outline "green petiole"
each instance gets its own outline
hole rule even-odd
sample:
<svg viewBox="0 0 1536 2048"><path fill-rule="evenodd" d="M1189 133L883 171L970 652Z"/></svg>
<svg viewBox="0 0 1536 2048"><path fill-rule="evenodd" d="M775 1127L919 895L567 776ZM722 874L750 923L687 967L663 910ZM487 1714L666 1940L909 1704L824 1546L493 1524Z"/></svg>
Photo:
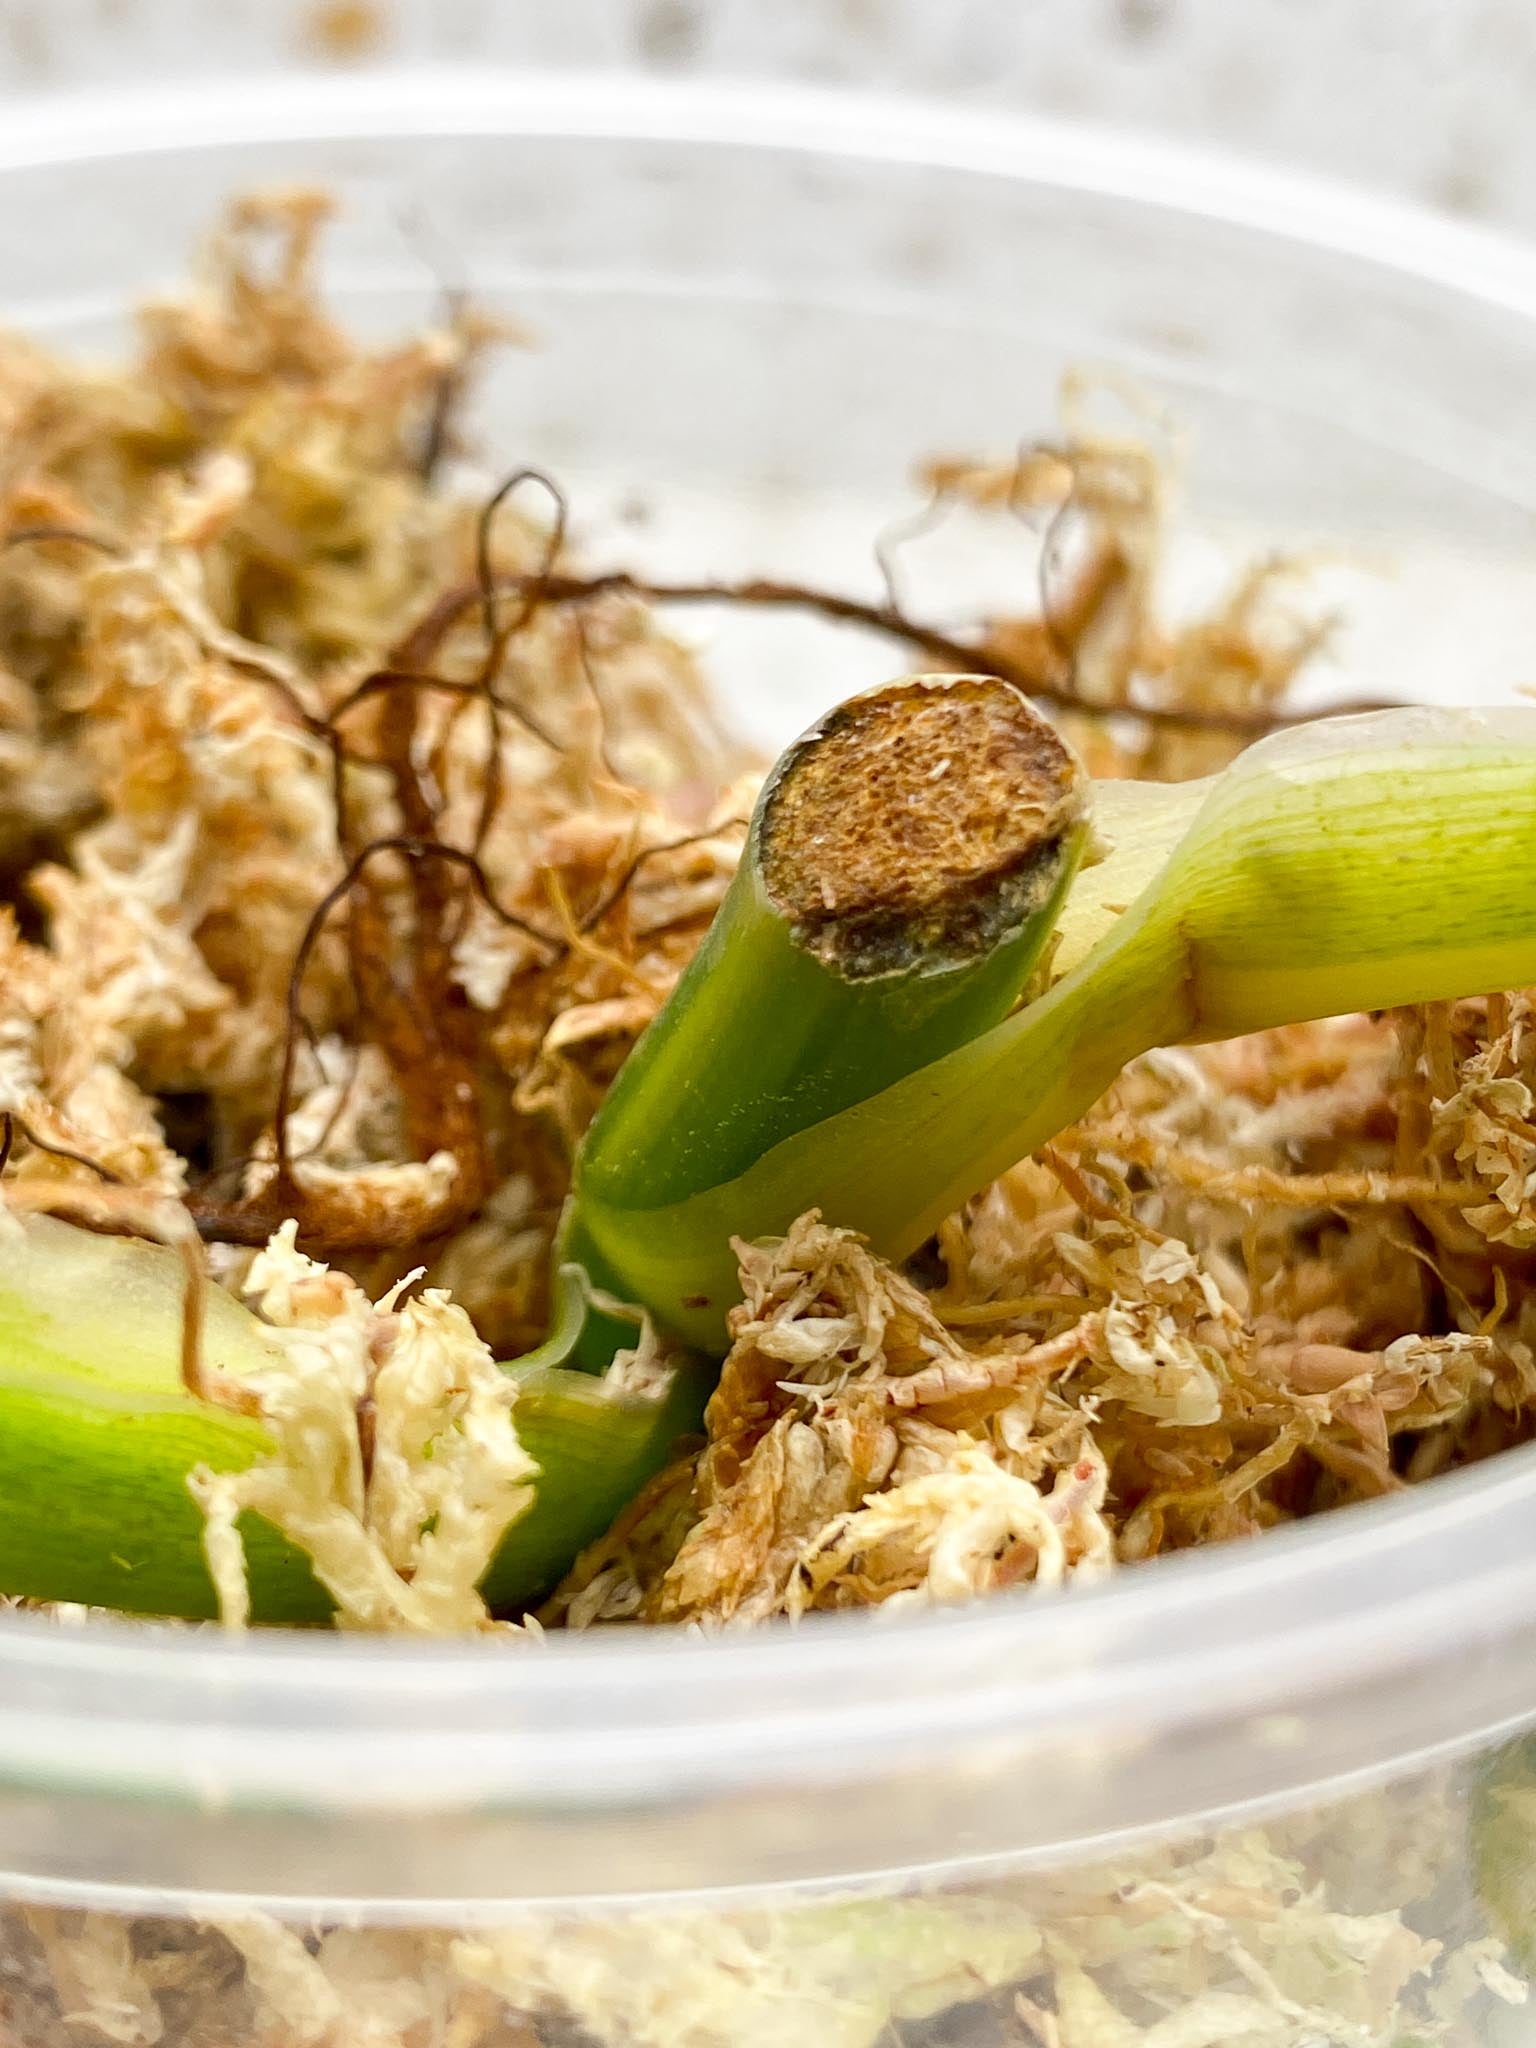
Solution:
<svg viewBox="0 0 1536 2048"><path fill-rule="evenodd" d="M0 1440L4 1461L3 1513L0 1517L0 1592L162 1616L211 1619L217 1608L202 1549L203 1521L185 1483L191 1469L241 1470L272 1448L261 1423L191 1396L179 1377L185 1268L175 1253L137 1240L99 1236L49 1217L33 1217L0 1250ZM655 1396L615 1391L598 1378L563 1366L586 1312L579 1277L562 1274L556 1328L544 1347L507 1368L520 1383L514 1418L521 1441L543 1470L532 1506L510 1530L485 1583L485 1596L502 1609L525 1603L550 1586L577 1551L604 1531L681 1435L697 1424L706 1389L700 1374L682 1367ZM327 1620L333 1604L303 1555L260 1518L247 1514L243 1524L253 1619L266 1623L310 1624ZM257 1318L217 1287L204 1298L202 1350L206 1362L255 1383L278 1362L273 1340Z"/></svg>
<svg viewBox="0 0 1536 2048"><path fill-rule="evenodd" d="M1233 1036L1289 1022L1522 985L1536 979L1536 707L1495 711L1407 710L1323 722L1264 738L1215 779L1175 788L1109 784L1099 794L1100 827L1114 840L1109 860L1079 877L1060 914L1049 992L918 1072L808 1127L786 1131L740 1170L682 1187L676 1177L614 1172L607 1148L611 1127L597 1121L578 1173L574 1205L578 1229L598 1248L619 1289L693 1344L718 1348L735 1273L730 1238L775 1235L808 1206L867 1234L880 1252L900 1259L972 1193L1080 1116L1130 1059L1157 1045Z"/></svg>
<svg viewBox="0 0 1536 2048"><path fill-rule="evenodd" d="M727 1221L718 1240L726 1259L691 1278L692 1246L653 1299L651 1276L676 1263L671 1229L703 1188L736 1186L780 1142L823 1123L989 1030L1013 1009L1051 934L1084 851L1085 776L1057 735L1012 687L990 678L931 676L873 691L839 708L786 753L763 788L735 878L699 953L613 1083L582 1148L565 1247L621 1298L643 1302L675 1329L701 1333L717 1349L734 1282ZM641 1246L653 1220L660 1235Z"/></svg>
<svg viewBox="0 0 1536 2048"><path fill-rule="evenodd" d="M510 1527L480 1590L494 1612L513 1611L556 1583L578 1552L603 1534L644 1484L660 1469L678 1439L698 1429L713 1377L696 1358L678 1359L655 1394L617 1390L608 1380L580 1366L581 1345L592 1340L595 1323L607 1324L613 1336L605 1363L611 1363L614 1348L635 1341L636 1323L594 1314L586 1275L568 1264L558 1271L556 1316L545 1344L505 1368L519 1385L514 1419L520 1441L540 1467L533 1507Z"/></svg>
<svg viewBox="0 0 1536 2048"><path fill-rule="evenodd" d="M259 1422L194 1400L180 1382L181 1330L186 1271L175 1252L135 1240L97 1235L40 1215L19 1221L0 1247L0 1434L4 1464L3 1514L0 1518L0 1591L46 1600L71 1601L154 1615L210 1618L217 1609L202 1554L202 1515L187 1489L186 1474L200 1462L222 1470L244 1469L272 1446ZM266 1523L244 1518L251 1585L263 1615L289 1622L323 1621L332 1607L303 1556ZM220 1289L209 1288L204 1301L202 1351L210 1364L256 1380L278 1361L263 1325Z"/></svg>

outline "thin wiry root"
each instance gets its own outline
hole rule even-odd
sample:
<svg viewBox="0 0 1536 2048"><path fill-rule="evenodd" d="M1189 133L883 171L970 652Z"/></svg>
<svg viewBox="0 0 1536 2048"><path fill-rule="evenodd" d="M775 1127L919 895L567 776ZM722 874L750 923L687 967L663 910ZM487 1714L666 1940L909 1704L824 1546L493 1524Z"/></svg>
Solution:
<svg viewBox="0 0 1536 2048"><path fill-rule="evenodd" d="M11 1159L15 1138L18 1134L35 1150L88 1169L108 1185L123 1186L122 1175L86 1153L54 1140L44 1138L19 1112L8 1110L0 1114L0 1173L4 1172Z"/></svg>
<svg viewBox="0 0 1536 2048"><path fill-rule="evenodd" d="M586 936L600 927L625 899L642 868L654 858L709 842L732 830L746 830L749 820L736 816L717 825L642 849L629 860L618 879L580 920L576 930Z"/></svg>
<svg viewBox="0 0 1536 2048"><path fill-rule="evenodd" d="M870 603L801 583L775 579L665 581L617 570L585 575L528 572L498 579L498 590L535 594L540 604L582 604L613 593L659 604L730 603L760 608L808 611L832 622L857 626L904 642L958 672L991 674L1058 708L1099 713L1114 708L1092 702L1074 689L1070 666L1053 642L1048 652L1029 660L984 635L967 640L915 620L889 604ZM1133 714L1165 729L1253 736L1302 721L1300 717L1276 712L1135 705ZM434 610L431 625L439 637L481 598L475 583L449 592ZM1382 708L1383 699L1348 700L1326 707L1332 714ZM1058 604L1054 639L1060 639L1070 622L1066 610Z"/></svg>
<svg viewBox="0 0 1536 2048"><path fill-rule="evenodd" d="M300 942L289 978L288 1025L273 1122L275 1170L272 1182L255 1201L228 1211L197 1201L192 1209L199 1230L212 1240L260 1245L290 1212L299 1218L301 1236L311 1243L357 1248L351 1227L335 1218L329 1236L317 1217L305 1214L315 1206L296 1173L288 1142L299 1047L306 1034L301 1002L307 968L330 917L357 887L368 865L378 857L396 853L411 863L440 862L463 873L473 894L498 921L541 945L553 961L566 951L565 942L542 931L498 902L476 857L463 849L401 835L381 837L361 850L315 908ZM411 1225L418 1235L430 1235L432 1222L446 1228L446 1219L418 1218ZM478 1190L471 1196L457 1196L454 1210L466 1199L478 1203ZM447 1106L442 1117L446 1127L453 1119Z"/></svg>
<svg viewBox="0 0 1536 2048"><path fill-rule="evenodd" d="M562 943L496 901L484 871L474 855L462 849L403 835L380 837L361 850L313 911L299 946L290 977L288 1011L291 1030L286 1044L274 1124L280 1172L289 1166L285 1133L291 1110L298 1046L303 1026L301 1006L306 969L321 935L334 910L352 893L372 860L393 852L414 863L440 861L465 873L476 896L498 921L540 944L554 958L563 951Z"/></svg>
<svg viewBox="0 0 1536 2048"><path fill-rule="evenodd" d="M568 503L560 487L541 469L526 467L512 472L482 508L476 527L476 580L481 593L486 648L478 679L487 704L489 735L478 815L471 847L478 858L487 842L503 794L503 709L558 755L565 751L543 723L525 707L497 695L494 686L512 642L531 623L540 601L535 593L526 594L508 619L500 620L492 546L495 519L503 506L524 483L533 483L550 495L555 511L538 574L551 574L563 550L569 515Z"/></svg>

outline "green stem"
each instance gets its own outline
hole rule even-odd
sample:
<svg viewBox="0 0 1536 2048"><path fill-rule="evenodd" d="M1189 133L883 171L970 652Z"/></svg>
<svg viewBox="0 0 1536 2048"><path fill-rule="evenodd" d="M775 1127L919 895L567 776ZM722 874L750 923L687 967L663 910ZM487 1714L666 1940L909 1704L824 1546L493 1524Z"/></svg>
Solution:
<svg viewBox="0 0 1536 2048"><path fill-rule="evenodd" d="M273 1448L261 1423L194 1398L180 1383L180 1350L184 1268L175 1253L136 1240L95 1235L51 1218L37 1216L18 1225L25 1237L0 1245L0 1438L4 1459L4 1512L0 1519L0 1592L189 1619L212 1618L217 1608L202 1549L202 1517L185 1484L194 1466L240 1471ZM563 1367L586 1313L579 1276L562 1274L555 1331L543 1347L508 1368L519 1382L515 1427L542 1470L532 1506L508 1533L482 1589L496 1608L515 1609L548 1589L576 1552L600 1535L683 1433L697 1426L706 1389L698 1373L683 1367L655 1395L619 1392L598 1378ZM242 1523L254 1620L264 1623L311 1624L329 1618L333 1604L303 1555L260 1517L247 1514ZM221 1289L209 1287L204 1298L203 1353L206 1362L256 1384L281 1363L271 1332Z"/></svg>
<svg viewBox="0 0 1536 2048"><path fill-rule="evenodd" d="M660 1470L680 1439L699 1430L712 1378L696 1360L680 1363L657 1394L624 1394L586 1371L534 1366L522 1360L509 1368L520 1389L514 1417L519 1439L540 1467L533 1507L510 1527L479 1590L494 1613L514 1612L556 1584L578 1553L605 1533L642 1487Z"/></svg>
<svg viewBox="0 0 1536 2048"><path fill-rule="evenodd" d="M197 1402L180 1382L181 1322L186 1271L176 1254L132 1239L99 1236L41 1215L15 1225L25 1236L0 1243L0 1433L4 1462L4 1514L0 1521L0 1592L169 1616L211 1617L216 1607L202 1552L203 1517L187 1490L186 1474L201 1461L225 1471L244 1469L272 1446L259 1422ZM251 1579L266 1612L294 1622L323 1620L332 1606L304 1557L268 1525L248 1515L244 1523ZM204 1301L203 1352L208 1363L256 1382L278 1363L273 1341L258 1322L222 1291L209 1288Z"/></svg>
<svg viewBox="0 0 1536 2048"><path fill-rule="evenodd" d="M1010 687L990 679L929 677L855 698L788 752L764 788L737 872L711 930L666 1007L619 1072L584 1143L564 1250L625 1299L665 1300L668 1321L702 1317L714 1333L735 1285L728 1265L717 1262L704 1300L632 1294L632 1279L670 1256L667 1237L637 1248L620 1218L681 1215L699 1189L734 1184L777 1144L916 1072L995 1025L1015 1004L1053 927L1083 850L1081 772L1053 732Z"/></svg>
<svg viewBox="0 0 1536 2048"><path fill-rule="evenodd" d="M1042 998L910 1077L767 1148L744 1170L679 1194L673 1182L647 1191L632 1180L617 1202L603 1173L580 1174L578 1227L601 1251L623 1290L696 1345L719 1348L735 1265L729 1238L776 1235L809 1206L865 1234L889 1257L906 1256L965 1198L1083 1114L1128 1059L1158 1044L1230 1036L1306 1019L1521 985L1536 979L1536 708L1493 713L1410 711L1323 722L1260 741L1222 775L1182 796L1124 790L1110 806L1125 846L1143 818L1156 857L1116 850L1119 877L1140 884L1130 904L1116 904L1090 869L1061 912L1057 961L1070 969Z"/></svg>

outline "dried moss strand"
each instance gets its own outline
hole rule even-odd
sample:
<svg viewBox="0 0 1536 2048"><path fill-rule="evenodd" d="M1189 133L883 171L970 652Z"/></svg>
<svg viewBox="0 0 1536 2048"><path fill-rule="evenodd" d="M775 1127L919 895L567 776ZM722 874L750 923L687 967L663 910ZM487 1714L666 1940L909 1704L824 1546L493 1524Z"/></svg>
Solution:
<svg viewBox="0 0 1536 2048"><path fill-rule="evenodd" d="M38 523L11 529L0 538L0 551L22 546L50 543L70 543L116 559L123 559L128 551L121 543L107 536L59 523Z"/></svg>
<svg viewBox="0 0 1536 2048"><path fill-rule="evenodd" d="M1253 1203L1299 1208L1430 1204L1439 1207L1463 1207L1483 1199L1483 1192L1473 1183L1405 1173L1366 1171L1294 1173L1257 1165L1231 1166L1167 1143L1121 1119L1086 1129L1093 1142L1191 1191L1222 1202Z"/></svg>

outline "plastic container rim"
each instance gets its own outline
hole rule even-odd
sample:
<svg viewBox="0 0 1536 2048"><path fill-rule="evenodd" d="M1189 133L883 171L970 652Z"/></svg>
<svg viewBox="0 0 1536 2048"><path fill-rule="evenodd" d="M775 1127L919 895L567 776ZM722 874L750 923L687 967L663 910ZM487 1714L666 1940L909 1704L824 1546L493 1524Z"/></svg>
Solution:
<svg viewBox="0 0 1536 2048"><path fill-rule="evenodd" d="M549 1782L598 1804L626 1784L658 1795L808 1776L838 1783L878 1742L954 1752L980 1739L1156 1729L1237 1713L1278 1716L1321 1689L1405 1670L1510 1636L1536 1612L1536 1445L1416 1492L1266 1535L1260 1543L1168 1559L1068 1597L1023 1594L930 1614L820 1617L796 1630L711 1638L623 1631L532 1646L266 1635L244 1639L104 1622L74 1629L24 1615L0 1615L0 1780L197 1798L196 1735L219 1737L221 1800L420 1809L528 1797ZM0 133L0 172L218 145L408 135L650 139L945 168L1128 199L1402 271L1487 307L1536 322L1536 249L1314 176L1268 169L1215 152L1054 122L792 85L436 67L335 77L212 78L122 91L77 91L10 103ZM1469 1744L1498 1717L1465 1676L1461 1715Z"/></svg>

